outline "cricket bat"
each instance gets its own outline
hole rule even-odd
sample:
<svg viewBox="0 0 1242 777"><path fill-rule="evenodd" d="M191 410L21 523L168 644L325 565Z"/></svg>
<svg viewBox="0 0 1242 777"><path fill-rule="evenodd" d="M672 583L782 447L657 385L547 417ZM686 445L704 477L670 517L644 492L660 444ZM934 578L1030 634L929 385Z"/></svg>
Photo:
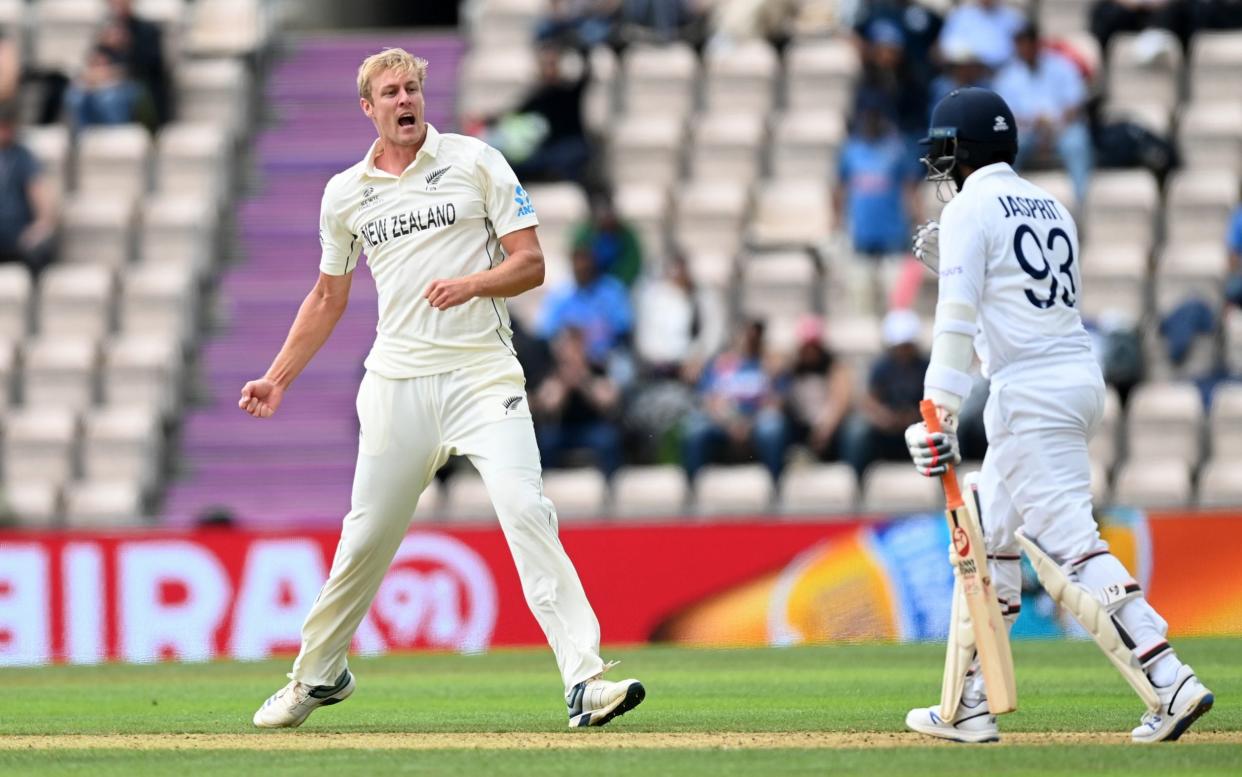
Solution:
<svg viewBox="0 0 1242 777"><path fill-rule="evenodd" d="M956 569L968 611L991 714L1003 714L1015 710L1017 705L1015 681L1007 628L1000 610L999 601L991 581L979 519L964 502L955 470L950 465L941 478L946 500L946 516L951 538L950 560ZM935 404L925 398L920 404L920 410L928 432L942 431Z"/></svg>

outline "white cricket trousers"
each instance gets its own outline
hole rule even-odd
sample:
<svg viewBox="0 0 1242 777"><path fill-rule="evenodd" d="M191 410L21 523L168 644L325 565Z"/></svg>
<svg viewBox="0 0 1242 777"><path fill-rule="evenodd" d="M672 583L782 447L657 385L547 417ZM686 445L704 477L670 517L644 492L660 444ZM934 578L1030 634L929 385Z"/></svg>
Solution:
<svg viewBox="0 0 1242 777"><path fill-rule="evenodd" d="M289 677L309 685L332 685L346 667L348 648L406 533L421 493L450 455L467 455L479 472L487 488L518 571L526 601L550 643L567 690L605 668L599 654L600 628L575 570L558 538L558 519L553 505L542 493L540 461L520 365L512 357L437 375L395 380L367 371L356 400L360 424L360 441L351 501L329 577L303 624L301 649Z"/></svg>
<svg viewBox="0 0 1242 777"><path fill-rule="evenodd" d="M1100 536L1092 510L1088 441L1103 415L1105 387L1097 365L1088 362L1012 368L994 381L983 417L989 444L979 481L981 509L990 568L1010 624L1017 618L1021 586L1020 547L1014 534L1019 527L1052 557L1066 566L1069 576L1096 592L1109 585L1131 581L1131 577ZM1141 596L1125 602L1114 614L1134 642L1134 652L1146 666L1168 654L1167 624Z"/></svg>

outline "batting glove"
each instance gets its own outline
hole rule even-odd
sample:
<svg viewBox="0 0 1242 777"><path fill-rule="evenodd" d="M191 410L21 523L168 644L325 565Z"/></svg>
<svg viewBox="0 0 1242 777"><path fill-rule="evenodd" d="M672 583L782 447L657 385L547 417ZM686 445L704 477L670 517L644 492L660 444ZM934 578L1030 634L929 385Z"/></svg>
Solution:
<svg viewBox="0 0 1242 777"><path fill-rule="evenodd" d="M927 477L937 477L945 473L948 467L960 463L961 459L955 423L951 423L946 420L943 431L930 433L923 422L916 423L908 427L905 433L905 440L915 467L919 473Z"/></svg>
<svg viewBox="0 0 1242 777"><path fill-rule="evenodd" d="M939 223L935 220L929 220L918 227L914 234L912 244L912 250L916 258L925 265L934 271L938 271L939 259Z"/></svg>

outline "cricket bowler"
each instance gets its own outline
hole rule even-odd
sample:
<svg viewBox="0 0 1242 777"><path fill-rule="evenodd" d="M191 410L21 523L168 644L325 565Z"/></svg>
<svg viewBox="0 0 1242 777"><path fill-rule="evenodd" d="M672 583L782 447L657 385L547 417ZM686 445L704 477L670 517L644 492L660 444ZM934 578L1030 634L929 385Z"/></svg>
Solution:
<svg viewBox="0 0 1242 777"><path fill-rule="evenodd" d="M1049 594L1076 617L1149 707L1130 736L1137 742L1174 741L1213 705L1214 696L1166 642L1167 624L1145 599L1137 583L1100 537L1092 512L1088 440L1102 417L1106 389L1076 303L1082 289L1077 229L1068 209L1050 194L1017 175L1012 167L1017 150L1017 126L1009 106L995 92L965 87L949 94L934 108L926 144L929 180L954 183L957 193L945 206L939 225L931 221L915 234L915 254L927 264L938 265L939 287L932 352L925 380L925 397L934 402L944 431L930 434L923 422L911 426L905 436L916 467L923 476L937 476L961 460L955 432L958 412L972 385L968 370L976 353L992 386L984 418L989 446L978 481L978 498L992 580L1009 628L1020 610L1020 551L1025 549ZM943 700L956 714L944 720L939 706L910 710L906 726L933 737L970 742L997 741L999 734L995 715L991 714L977 661L967 650L959 668L965 675L960 698ZM956 622L950 631L950 647L960 632Z"/></svg>
<svg viewBox="0 0 1242 777"><path fill-rule="evenodd" d="M356 402L361 431L351 501L329 576L303 624L301 647L286 685L258 708L252 723L263 728L297 727L319 706L339 703L355 692L355 679L347 665L347 650L408 528L421 493L451 454L469 456L487 487L516 566L527 602L549 641L564 683L570 727L600 726L640 704L646 693L639 680L612 682L600 679L607 666L599 655L600 628L575 570L559 540L556 510L542 493L541 468L522 370L516 357L505 300L541 285L545 276L534 205L500 152L475 138L439 132L424 119L427 62L400 49L387 49L363 61L356 75L360 106L379 134L361 161L329 180L323 194L319 230L322 249L318 280L298 311L285 343L264 376L243 386L238 407L258 419L276 413L287 390L328 338L345 310L354 268L364 250L378 290L378 327Z"/></svg>

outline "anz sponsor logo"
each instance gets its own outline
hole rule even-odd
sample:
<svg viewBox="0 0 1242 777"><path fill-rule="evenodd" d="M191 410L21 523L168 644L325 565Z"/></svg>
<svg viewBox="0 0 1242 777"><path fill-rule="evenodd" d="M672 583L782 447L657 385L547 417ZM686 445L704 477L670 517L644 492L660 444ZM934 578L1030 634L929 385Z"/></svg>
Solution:
<svg viewBox="0 0 1242 777"><path fill-rule="evenodd" d="M515 187L514 201L518 206L517 218L534 215L535 211L529 194L520 184Z"/></svg>

